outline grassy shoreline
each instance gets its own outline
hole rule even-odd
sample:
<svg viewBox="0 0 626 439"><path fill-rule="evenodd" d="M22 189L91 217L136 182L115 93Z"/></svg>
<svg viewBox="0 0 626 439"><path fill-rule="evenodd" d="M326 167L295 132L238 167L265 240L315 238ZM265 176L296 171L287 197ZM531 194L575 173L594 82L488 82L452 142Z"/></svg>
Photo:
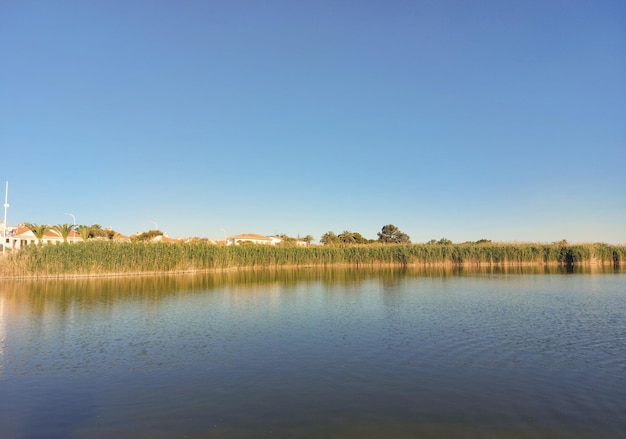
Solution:
<svg viewBox="0 0 626 439"><path fill-rule="evenodd" d="M548 244L524 243L456 244L443 245L433 244L330 246L298 247L250 245L234 246L220 246L203 243L119 243L102 241L71 244L32 246L10 253L0 259L0 279L13 279L112 276L132 276L148 274L212 272L237 269L342 266L509 266L554 265L572 266L589 265L623 265L626 260L626 246L611 245L600 243L571 245L562 243Z"/></svg>

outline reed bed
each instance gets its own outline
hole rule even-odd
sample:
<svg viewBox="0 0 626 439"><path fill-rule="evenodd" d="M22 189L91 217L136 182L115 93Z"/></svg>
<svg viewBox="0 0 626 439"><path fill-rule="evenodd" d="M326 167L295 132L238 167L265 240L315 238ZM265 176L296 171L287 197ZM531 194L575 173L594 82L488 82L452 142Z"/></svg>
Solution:
<svg viewBox="0 0 626 439"><path fill-rule="evenodd" d="M620 265L626 261L626 247L598 243L569 245L557 244L508 243L504 244L452 244L448 245L430 244L328 246L296 247L253 245L231 246L220 246L200 242L190 243L163 243L143 242L121 243L98 241L56 245L29 246L18 251L10 252L0 260L0 277L50 277L167 272L184 272L218 270L246 267L312 266L345 265L510 265L551 264L570 265L585 264Z"/></svg>

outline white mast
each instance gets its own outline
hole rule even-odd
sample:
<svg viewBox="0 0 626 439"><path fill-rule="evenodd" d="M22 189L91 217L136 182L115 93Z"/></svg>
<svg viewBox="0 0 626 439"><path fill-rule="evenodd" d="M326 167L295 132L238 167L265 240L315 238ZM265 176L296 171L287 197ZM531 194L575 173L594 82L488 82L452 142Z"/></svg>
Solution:
<svg viewBox="0 0 626 439"><path fill-rule="evenodd" d="M8 181L6 181L5 197L4 210L4 224L2 250L2 254L5 255L6 241L7 218L7 210L9 206L8 201Z"/></svg>

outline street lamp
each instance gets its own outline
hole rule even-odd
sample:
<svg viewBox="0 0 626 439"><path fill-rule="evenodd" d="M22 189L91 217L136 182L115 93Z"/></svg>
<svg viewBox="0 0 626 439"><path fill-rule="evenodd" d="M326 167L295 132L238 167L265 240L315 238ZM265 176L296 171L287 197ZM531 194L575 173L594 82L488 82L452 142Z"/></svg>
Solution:
<svg viewBox="0 0 626 439"><path fill-rule="evenodd" d="M76 220L74 215L70 213L66 213L66 215L71 216L73 219L73 230L72 228L73 234L73 240L72 238L73 243L75 243L76 237Z"/></svg>

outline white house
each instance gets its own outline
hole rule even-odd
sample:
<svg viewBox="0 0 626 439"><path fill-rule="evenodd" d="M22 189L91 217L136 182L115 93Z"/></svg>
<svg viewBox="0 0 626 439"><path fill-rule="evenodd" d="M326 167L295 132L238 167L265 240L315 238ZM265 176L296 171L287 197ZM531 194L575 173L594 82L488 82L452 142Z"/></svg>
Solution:
<svg viewBox="0 0 626 439"><path fill-rule="evenodd" d="M2 239L1 246L2 250L9 247L10 236L12 231L15 227L11 226L5 226L5 223L2 221L0 221L0 238ZM6 241L4 241L5 239L5 235L6 237Z"/></svg>
<svg viewBox="0 0 626 439"><path fill-rule="evenodd" d="M241 234L237 235L234 235L226 238L226 245L238 245L243 242L247 242L256 244L273 245L277 245L283 242L283 238L276 236L267 236L256 234ZM300 240L296 240L293 244L297 246L307 246L306 242Z"/></svg>
<svg viewBox="0 0 626 439"><path fill-rule="evenodd" d="M280 238L272 237L268 237L263 235L255 234L238 234L226 238L226 245L238 245L242 243L247 242L255 244L274 245L282 241Z"/></svg>
<svg viewBox="0 0 626 439"><path fill-rule="evenodd" d="M7 249L18 249L24 246L32 244L37 244L38 240L34 233L25 225L22 224L18 226L7 226L6 240L5 244ZM53 229L49 229L41 240L41 244L55 244L62 243L63 239L60 233ZM82 240L78 234L72 231L68 236L67 241L69 242L73 242Z"/></svg>

